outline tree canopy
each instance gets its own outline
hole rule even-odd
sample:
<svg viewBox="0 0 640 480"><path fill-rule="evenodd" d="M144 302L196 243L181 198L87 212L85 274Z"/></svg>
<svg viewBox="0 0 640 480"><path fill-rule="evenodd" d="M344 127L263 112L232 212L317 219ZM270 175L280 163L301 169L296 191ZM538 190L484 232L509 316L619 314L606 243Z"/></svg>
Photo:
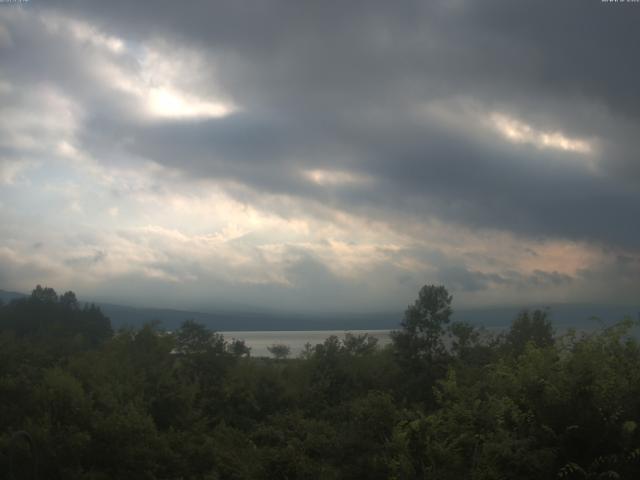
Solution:
<svg viewBox="0 0 640 480"><path fill-rule="evenodd" d="M95 480L111 478L182 479L419 479L539 479L640 478L640 346L634 331L638 323L628 319L596 332L555 335L547 311L523 311L505 332L490 334L469 324L450 322L452 297L443 286L425 286L408 309L393 342L382 349L370 335L331 336L322 343L308 346L299 358L253 358L243 341L229 340L197 322L187 321L175 332L165 332L156 324L112 332L108 320L96 306L81 306L72 291L58 296L53 289L37 287L31 297L0 306L0 470L4 478L33 478Z"/></svg>

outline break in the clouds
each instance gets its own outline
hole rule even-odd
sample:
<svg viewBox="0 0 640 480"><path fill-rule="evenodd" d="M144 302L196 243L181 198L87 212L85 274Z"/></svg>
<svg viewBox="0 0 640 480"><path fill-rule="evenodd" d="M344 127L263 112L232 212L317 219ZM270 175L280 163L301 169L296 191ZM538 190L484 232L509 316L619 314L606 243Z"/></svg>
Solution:
<svg viewBox="0 0 640 480"><path fill-rule="evenodd" d="M401 309L424 283L444 283L455 293L457 305L637 301L640 272L640 68L636 59L640 5L592 0L553 2L486 1L380 2L219 1L207 2L54 1L0 4L0 287L27 290L37 282L76 290L83 296L149 305L207 308L232 307L301 310L364 311Z"/></svg>

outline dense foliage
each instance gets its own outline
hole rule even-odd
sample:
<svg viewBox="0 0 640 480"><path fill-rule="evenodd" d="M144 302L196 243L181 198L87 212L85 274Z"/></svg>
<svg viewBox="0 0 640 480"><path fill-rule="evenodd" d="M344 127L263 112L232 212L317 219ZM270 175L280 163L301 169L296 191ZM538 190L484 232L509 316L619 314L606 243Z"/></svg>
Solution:
<svg viewBox="0 0 640 480"><path fill-rule="evenodd" d="M170 334L151 324L137 330L111 331L109 322L95 306L80 307L72 292L59 296L51 289L38 287L30 297L0 307L0 476L7 478L90 479L534 479L640 478L640 346L633 336L631 319L591 334L554 335L546 311L523 312L504 334L490 335L467 324L451 322L451 297L443 287L425 286L408 312L391 345L381 349L370 336L329 337L323 344L308 347L299 358L286 358L289 350L275 345L274 359L252 357L242 341L231 341L190 320Z"/></svg>

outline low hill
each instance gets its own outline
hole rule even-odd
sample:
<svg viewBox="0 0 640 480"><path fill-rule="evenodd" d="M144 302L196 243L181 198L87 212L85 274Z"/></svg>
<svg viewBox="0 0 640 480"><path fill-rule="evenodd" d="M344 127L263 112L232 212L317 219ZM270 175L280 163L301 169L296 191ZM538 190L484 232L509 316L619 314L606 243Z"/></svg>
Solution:
<svg viewBox="0 0 640 480"><path fill-rule="evenodd" d="M305 331L320 330L369 330L398 328L403 315L403 311L366 314L319 314L227 311L199 312L173 309L145 308L126 306L111 303L95 302L110 319L115 329L126 326L137 327L151 321L159 321L162 327L169 330L175 329L184 321L189 319L197 321L216 331L262 331L295 330ZM626 317L640 318L640 306L599 305L595 304L556 304L548 306L554 326L560 330L571 328L590 330L599 326L600 322L608 324L618 321ZM530 305L522 307L501 307L466 309L454 309L453 320L462 321L492 329L500 329L508 326L522 308L547 308L539 305ZM0 300L6 303L12 300L27 296L22 293L0 290Z"/></svg>

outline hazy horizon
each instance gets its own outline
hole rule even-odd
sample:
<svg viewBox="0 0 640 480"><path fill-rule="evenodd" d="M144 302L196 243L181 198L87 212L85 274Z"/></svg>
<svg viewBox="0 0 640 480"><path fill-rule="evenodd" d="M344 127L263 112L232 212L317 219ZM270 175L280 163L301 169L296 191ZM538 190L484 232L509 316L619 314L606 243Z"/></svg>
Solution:
<svg viewBox="0 0 640 480"><path fill-rule="evenodd" d="M0 288L27 293L37 284L75 291L79 298L142 307L203 311L224 310L318 313L403 312L424 284L444 284L453 295L455 310L558 304L636 305L640 283L640 101L636 55L639 5L571 0L559 3L498 1L318 2L154 2L53 0L32 1L0 4Z"/></svg>

